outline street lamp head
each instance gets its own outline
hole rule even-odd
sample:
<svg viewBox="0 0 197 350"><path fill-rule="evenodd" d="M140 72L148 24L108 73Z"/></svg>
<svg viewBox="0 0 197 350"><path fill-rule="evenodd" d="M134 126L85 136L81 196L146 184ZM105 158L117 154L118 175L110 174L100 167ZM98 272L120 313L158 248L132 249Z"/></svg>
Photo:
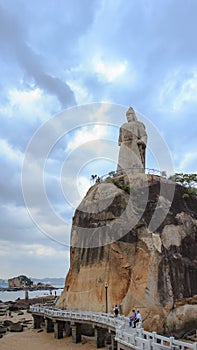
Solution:
<svg viewBox="0 0 197 350"><path fill-rule="evenodd" d="M108 288L108 284L109 283L105 282L105 288Z"/></svg>

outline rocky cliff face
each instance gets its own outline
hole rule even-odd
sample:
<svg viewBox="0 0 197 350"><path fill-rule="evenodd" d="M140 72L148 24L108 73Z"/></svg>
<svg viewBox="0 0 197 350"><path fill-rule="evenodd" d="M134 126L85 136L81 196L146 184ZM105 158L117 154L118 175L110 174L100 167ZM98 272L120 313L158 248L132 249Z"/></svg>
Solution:
<svg viewBox="0 0 197 350"><path fill-rule="evenodd" d="M114 304L118 304L123 315L129 315L133 308L139 309L143 318L143 327L148 330L154 330L158 332L180 335L192 328L197 327L197 271L197 196L191 196L184 199L184 189L167 180L151 175L128 176L122 176L94 185L89 191L75 212L71 234L70 263L70 269L66 279L64 290L56 306L65 308L98 311L106 311L106 295L105 282L108 282L108 309L111 313Z"/></svg>

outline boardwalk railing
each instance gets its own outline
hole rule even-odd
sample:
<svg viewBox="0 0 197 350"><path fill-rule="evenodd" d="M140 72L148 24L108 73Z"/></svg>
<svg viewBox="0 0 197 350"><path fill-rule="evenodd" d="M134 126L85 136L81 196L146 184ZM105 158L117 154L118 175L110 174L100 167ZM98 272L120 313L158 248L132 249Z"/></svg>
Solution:
<svg viewBox="0 0 197 350"><path fill-rule="evenodd" d="M46 307L38 305L32 305L34 306L30 306L30 311L33 313L39 314L43 316L47 316L64 320L69 320L74 321L78 320L85 321L90 321L94 323L100 323L100 324L113 327L114 329L118 328L123 327L128 323L128 319L124 316L115 317L111 314L102 313L77 310L72 311L70 310L64 310L52 307Z"/></svg>
<svg viewBox="0 0 197 350"><path fill-rule="evenodd" d="M153 350L197 350L197 343L189 343L182 341L177 340L173 337L167 337L160 335L159 335L155 332L150 332L146 331L143 329L137 329L137 333L132 333L132 327L130 330L127 326L127 329L116 329L116 335L115 339L120 343L134 349Z"/></svg>
<svg viewBox="0 0 197 350"><path fill-rule="evenodd" d="M112 171L106 174L100 176L96 175L92 175L90 181L90 182L97 183L106 180L107 178L110 179L110 178L112 179L118 176L120 176L124 174L135 174L137 169L137 173L147 174L161 176L159 177L167 178L167 176L166 171L162 171L157 169L148 168L142 169L144 168L134 167L132 168L128 168L117 171Z"/></svg>
<svg viewBox="0 0 197 350"><path fill-rule="evenodd" d="M30 308L30 313L42 316L49 317L55 319L69 321L80 321L84 322L86 321L99 324L103 326L114 328L115 332L116 332L115 339L117 343L122 344L129 349L142 350L197 350L197 342L193 343L189 343L177 340L173 337L167 337L159 335L155 332L150 332L146 331L142 328L138 328L134 329L128 326L129 322L128 317L122 316L115 317L111 314L77 310L66 310L58 309L53 307L37 305L31 305Z"/></svg>

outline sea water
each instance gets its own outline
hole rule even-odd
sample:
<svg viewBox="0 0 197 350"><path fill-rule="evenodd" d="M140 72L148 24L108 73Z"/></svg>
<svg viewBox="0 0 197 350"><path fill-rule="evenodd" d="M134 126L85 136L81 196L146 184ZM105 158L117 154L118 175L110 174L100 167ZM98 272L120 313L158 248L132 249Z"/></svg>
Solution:
<svg viewBox="0 0 197 350"><path fill-rule="evenodd" d="M15 301L19 298L21 299L25 299L25 292L24 290L12 291L8 291L4 290L6 291L0 291L0 299L2 302L11 301ZM36 290L34 291L28 291L28 295L29 299L47 296L50 295L50 290ZM52 295L60 296L63 290L63 287L61 286L53 286L58 289L55 289L51 290ZM6 284L0 284L0 287L5 287L6 289L8 285Z"/></svg>

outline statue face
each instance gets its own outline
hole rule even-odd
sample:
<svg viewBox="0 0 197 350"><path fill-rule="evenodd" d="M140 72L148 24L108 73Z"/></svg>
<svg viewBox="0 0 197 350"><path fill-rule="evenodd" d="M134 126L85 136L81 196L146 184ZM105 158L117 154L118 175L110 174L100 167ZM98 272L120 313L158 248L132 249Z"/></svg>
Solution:
<svg viewBox="0 0 197 350"><path fill-rule="evenodd" d="M135 115L133 113L129 113L131 114L127 115L127 118L128 122L135 121L136 121Z"/></svg>
<svg viewBox="0 0 197 350"><path fill-rule="evenodd" d="M135 113L135 110L134 112L133 108L130 107L126 114L126 115L128 122L135 121L137 120Z"/></svg>

